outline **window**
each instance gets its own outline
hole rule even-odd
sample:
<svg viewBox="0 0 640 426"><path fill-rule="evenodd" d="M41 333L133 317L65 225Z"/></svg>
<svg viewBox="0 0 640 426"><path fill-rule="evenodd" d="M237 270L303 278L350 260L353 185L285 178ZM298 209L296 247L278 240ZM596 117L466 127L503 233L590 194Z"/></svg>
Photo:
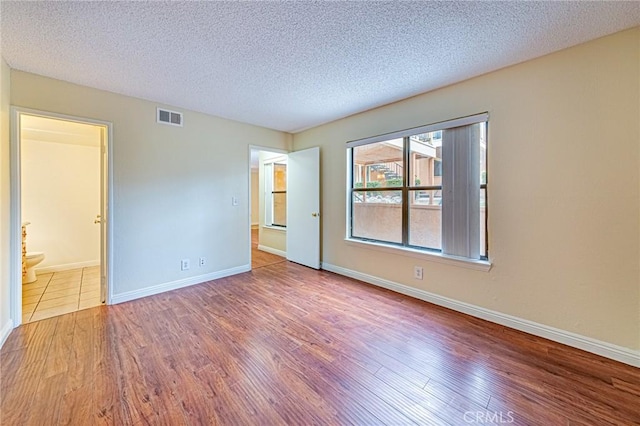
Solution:
<svg viewBox="0 0 640 426"><path fill-rule="evenodd" d="M487 168L487 114L472 116L348 143L350 182L349 186L350 202L348 237L359 240L372 241L471 259L487 259Z"/></svg>
<svg viewBox="0 0 640 426"><path fill-rule="evenodd" d="M286 160L264 164L265 184L265 224L269 226L286 227L286 175L287 169Z"/></svg>

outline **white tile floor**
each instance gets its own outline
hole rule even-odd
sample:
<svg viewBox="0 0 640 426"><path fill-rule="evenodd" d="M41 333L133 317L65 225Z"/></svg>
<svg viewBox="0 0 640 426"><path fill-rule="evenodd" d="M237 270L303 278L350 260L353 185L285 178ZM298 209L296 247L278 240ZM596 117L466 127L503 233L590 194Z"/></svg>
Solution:
<svg viewBox="0 0 640 426"><path fill-rule="evenodd" d="M35 282L23 285L23 323L31 322L60 315L71 312L100 305L100 268L98 266L51 273L39 274Z"/></svg>

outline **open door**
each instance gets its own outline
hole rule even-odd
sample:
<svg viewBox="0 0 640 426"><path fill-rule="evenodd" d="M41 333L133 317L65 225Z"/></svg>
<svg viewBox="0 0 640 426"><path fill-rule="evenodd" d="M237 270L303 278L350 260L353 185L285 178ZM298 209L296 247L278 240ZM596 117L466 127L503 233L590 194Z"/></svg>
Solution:
<svg viewBox="0 0 640 426"><path fill-rule="evenodd" d="M320 269L320 219L319 146L308 149L289 153L288 157L287 184L287 220L286 251L288 260L316 269Z"/></svg>

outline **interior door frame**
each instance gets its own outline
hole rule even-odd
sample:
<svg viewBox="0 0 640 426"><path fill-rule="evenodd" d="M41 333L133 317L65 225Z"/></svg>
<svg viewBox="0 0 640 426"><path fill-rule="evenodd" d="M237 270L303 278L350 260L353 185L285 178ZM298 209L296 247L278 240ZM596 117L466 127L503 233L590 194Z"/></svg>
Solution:
<svg viewBox="0 0 640 426"><path fill-rule="evenodd" d="M280 153L286 155L290 153L288 150L270 147L250 144L248 147L248 196L247 201L248 205L247 214L247 218L249 234L248 243L249 266L249 270L253 269L252 268L252 252L251 229L251 213L252 209L251 202L252 198L251 177L252 170L251 167L251 154L253 150L260 151L264 151L276 153ZM260 225L260 219L259 222Z"/></svg>
<svg viewBox="0 0 640 426"><path fill-rule="evenodd" d="M111 305L112 297L112 260L113 222L111 218L111 213L113 204L112 165L112 123L100 120L14 106L11 106L11 115L10 130L11 134L10 157L10 257L9 262L10 312L14 328L22 324L22 293L21 204L21 143L20 132L22 115L28 115L74 122L91 125L102 126L107 132L102 138L101 145L101 215L103 228L101 232L101 293L104 298L103 302Z"/></svg>

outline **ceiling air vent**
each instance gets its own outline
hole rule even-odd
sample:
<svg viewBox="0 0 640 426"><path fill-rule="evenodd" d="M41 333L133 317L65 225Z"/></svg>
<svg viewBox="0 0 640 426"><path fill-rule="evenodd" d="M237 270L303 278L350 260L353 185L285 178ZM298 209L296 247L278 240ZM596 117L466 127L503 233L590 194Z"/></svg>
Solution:
<svg viewBox="0 0 640 426"><path fill-rule="evenodd" d="M157 108L157 122L170 125L183 127L183 117L182 113L177 112L159 108Z"/></svg>

